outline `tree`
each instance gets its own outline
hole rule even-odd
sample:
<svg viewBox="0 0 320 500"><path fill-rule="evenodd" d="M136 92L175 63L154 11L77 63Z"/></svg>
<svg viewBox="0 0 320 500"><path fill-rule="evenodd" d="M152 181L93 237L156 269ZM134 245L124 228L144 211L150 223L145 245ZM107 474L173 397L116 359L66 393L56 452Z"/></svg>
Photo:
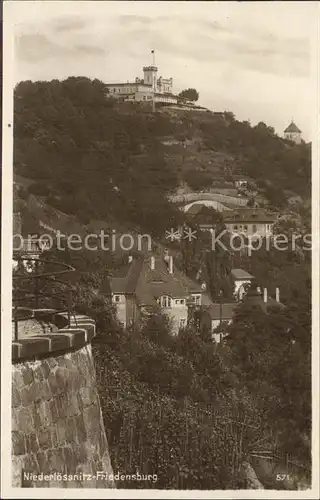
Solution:
<svg viewBox="0 0 320 500"><path fill-rule="evenodd" d="M239 380L250 392L256 400L257 405L266 424L273 429L275 421L279 442L286 452L298 454L305 459L309 456L304 441L304 435L310 435L311 419L311 330L300 324L306 324L307 320L288 308L280 313L278 309L270 310L266 315L259 306L250 306L245 303L237 310L233 323L229 328L229 333L227 341L233 356L232 365Z"/></svg>
<svg viewBox="0 0 320 500"><path fill-rule="evenodd" d="M198 101L199 97L199 94L196 89L192 88L188 88L188 89L183 90L179 95L180 98L192 101Z"/></svg>
<svg viewBox="0 0 320 500"><path fill-rule="evenodd" d="M142 330L142 334L148 338L154 343L158 345L165 345L170 344L171 337L172 333L172 322L170 318L164 314L156 307L152 315L148 316L145 321Z"/></svg>
<svg viewBox="0 0 320 500"><path fill-rule="evenodd" d="M123 113L120 106L110 107L110 100L106 99L103 83L81 77L71 77L64 81L38 82L23 82L15 87L15 149L14 153L15 173L37 180L37 184L29 190L37 196L47 196L46 202L63 212L76 215L80 213L82 222L88 222L90 218L111 221L115 218L119 223L131 227L135 226L154 235L162 235L170 220L176 219L179 211L168 202L166 195L177 187L178 179L175 169L164 160L158 137L173 133L174 127L169 117L155 115L151 117L142 113ZM172 221L172 228L177 225L176 220ZM143 149L144 155L137 155Z"/></svg>
<svg viewBox="0 0 320 500"><path fill-rule="evenodd" d="M199 190L210 187L212 184L213 178L212 180L212 175L208 174L204 172L199 172L195 170L191 169L188 169L184 174L183 178L190 188L196 191Z"/></svg>

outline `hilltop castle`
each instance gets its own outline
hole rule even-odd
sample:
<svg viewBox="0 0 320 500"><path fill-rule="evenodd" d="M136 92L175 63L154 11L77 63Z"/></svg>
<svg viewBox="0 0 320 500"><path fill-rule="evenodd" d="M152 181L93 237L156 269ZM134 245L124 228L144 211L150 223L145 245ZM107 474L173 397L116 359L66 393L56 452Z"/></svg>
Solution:
<svg viewBox="0 0 320 500"><path fill-rule="evenodd" d="M284 138L292 141L296 143L296 144L300 144L302 140L301 134L302 134L301 130L298 128L296 124L292 121L288 127L284 130Z"/></svg>
<svg viewBox="0 0 320 500"><path fill-rule="evenodd" d="M173 81L172 77L170 78L157 77L158 68L153 63L152 65L143 67L144 78L136 77L135 82L129 83L109 83L105 85L108 93L107 96L127 101L133 101L142 102L140 101L160 102L170 104L178 104L178 97L172 93Z"/></svg>

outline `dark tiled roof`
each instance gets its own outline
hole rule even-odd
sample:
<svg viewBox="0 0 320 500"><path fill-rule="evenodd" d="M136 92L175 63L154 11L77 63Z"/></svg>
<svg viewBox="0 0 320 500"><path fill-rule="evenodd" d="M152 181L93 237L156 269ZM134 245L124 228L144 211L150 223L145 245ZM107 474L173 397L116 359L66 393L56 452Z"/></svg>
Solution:
<svg viewBox="0 0 320 500"><path fill-rule="evenodd" d="M288 127L283 131L286 133L301 133L301 131L293 121L292 121Z"/></svg>
<svg viewBox="0 0 320 500"><path fill-rule="evenodd" d="M113 293L130 294L135 294L140 305L154 305L157 298L163 295L167 295L173 298L188 298L191 293L204 293L200 285L189 278L175 267L173 274L170 274L166 263L162 257L155 257L155 268L153 271L150 266L150 259L135 259L130 264L125 266L114 276L109 278L110 287ZM102 284L101 291L105 288Z"/></svg>
<svg viewBox="0 0 320 500"><path fill-rule="evenodd" d="M143 262L141 259L137 259L123 266L118 270L114 276L108 278L112 292L118 294L130 294L135 293ZM102 290L105 288L102 284Z"/></svg>
<svg viewBox="0 0 320 500"><path fill-rule="evenodd" d="M174 268L174 273L170 274L168 271L166 262L161 258L155 258L155 270L151 269L150 264L146 259L143 263L136 290L136 294L138 301L141 305L152 305L156 303L157 298L163 295L167 295L173 298L187 298L190 294L188 288L182 279L182 274Z"/></svg>
<svg viewBox="0 0 320 500"><path fill-rule="evenodd" d="M222 212L222 215L224 222L250 222L254 223L265 222L276 222L276 215L261 209L243 208L232 211L228 211Z"/></svg>

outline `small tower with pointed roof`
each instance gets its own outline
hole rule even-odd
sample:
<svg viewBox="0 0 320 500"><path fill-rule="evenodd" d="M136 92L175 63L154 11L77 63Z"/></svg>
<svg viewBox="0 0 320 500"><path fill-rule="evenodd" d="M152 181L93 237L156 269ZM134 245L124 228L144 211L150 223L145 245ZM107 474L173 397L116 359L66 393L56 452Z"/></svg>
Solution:
<svg viewBox="0 0 320 500"><path fill-rule="evenodd" d="M296 124L292 120L290 124L284 131L284 138L292 141L296 143L296 144L300 144L302 140L301 134L302 134L301 130L298 128Z"/></svg>

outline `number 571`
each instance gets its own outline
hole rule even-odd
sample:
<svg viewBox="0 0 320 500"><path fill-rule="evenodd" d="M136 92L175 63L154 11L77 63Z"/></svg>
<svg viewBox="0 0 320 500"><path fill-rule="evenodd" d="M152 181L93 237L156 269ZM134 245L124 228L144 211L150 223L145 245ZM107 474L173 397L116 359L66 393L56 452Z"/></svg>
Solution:
<svg viewBox="0 0 320 500"><path fill-rule="evenodd" d="M280 474L279 472L276 476L276 480L279 481L289 480L289 475L287 474Z"/></svg>

